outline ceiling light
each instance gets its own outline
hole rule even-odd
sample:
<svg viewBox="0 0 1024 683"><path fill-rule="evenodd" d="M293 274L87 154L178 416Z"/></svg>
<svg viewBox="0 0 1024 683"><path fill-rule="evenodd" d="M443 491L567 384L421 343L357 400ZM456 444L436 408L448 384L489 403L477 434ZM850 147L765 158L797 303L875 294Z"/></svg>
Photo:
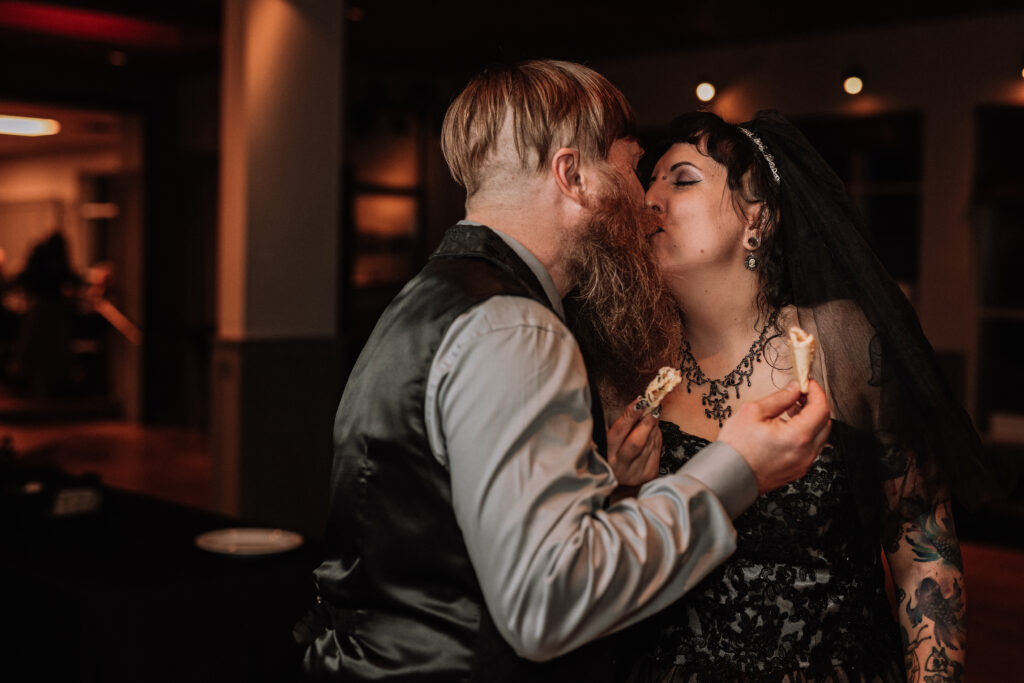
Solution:
<svg viewBox="0 0 1024 683"><path fill-rule="evenodd" d="M696 88L696 94L698 99L703 102L710 102L715 96L716 90L713 84L703 80Z"/></svg>
<svg viewBox="0 0 1024 683"><path fill-rule="evenodd" d="M0 134L24 136L44 136L57 134L61 129L60 123L53 119L0 115Z"/></svg>
<svg viewBox="0 0 1024 683"><path fill-rule="evenodd" d="M856 95L862 92L864 86L863 75L860 69L856 68L849 68L844 76L843 87L844 91L850 95Z"/></svg>
<svg viewBox="0 0 1024 683"><path fill-rule="evenodd" d="M847 94L854 95L859 94L863 89L863 82L861 78L855 76L851 76L844 79L843 86L844 90Z"/></svg>

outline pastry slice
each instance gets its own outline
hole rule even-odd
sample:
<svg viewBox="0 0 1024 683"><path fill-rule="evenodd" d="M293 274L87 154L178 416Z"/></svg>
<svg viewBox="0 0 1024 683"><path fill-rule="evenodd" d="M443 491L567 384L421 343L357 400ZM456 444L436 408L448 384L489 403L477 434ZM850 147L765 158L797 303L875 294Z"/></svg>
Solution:
<svg viewBox="0 0 1024 683"><path fill-rule="evenodd" d="M807 393L809 384L810 371L814 358L816 347L815 337L797 326L789 328L788 342L791 353L792 366L794 375L798 382L802 393Z"/></svg>
<svg viewBox="0 0 1024 683"><path fill-rule="evenodd" d="M644 415L650 414L653 410L659 406L667 394L671 392L682 380L682 376L679 370L675 368L666 366L661 368L655 378L650 382L645 391L644 398L647 402L647 406L644 410Z"/></svg>

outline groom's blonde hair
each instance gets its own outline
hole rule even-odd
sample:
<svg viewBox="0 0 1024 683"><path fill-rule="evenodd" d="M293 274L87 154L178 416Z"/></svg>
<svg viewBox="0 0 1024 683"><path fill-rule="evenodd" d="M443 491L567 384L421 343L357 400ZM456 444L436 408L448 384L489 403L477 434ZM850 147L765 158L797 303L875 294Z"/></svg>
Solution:
<svg viewBox="0 0 1024 683"><path fill-rule="evenodd" d="M467 200L478 191L502 161L514 160L520 171L542 172L555 151L562 147L578 149L583 162L605 161L615 139L635 137L635 117L623 94L605 78L591 69L575 63L551 60L532 60L515 65L489 68L471 80L449 107L443 123L441 146L453 178L466 188Z"/></svg>

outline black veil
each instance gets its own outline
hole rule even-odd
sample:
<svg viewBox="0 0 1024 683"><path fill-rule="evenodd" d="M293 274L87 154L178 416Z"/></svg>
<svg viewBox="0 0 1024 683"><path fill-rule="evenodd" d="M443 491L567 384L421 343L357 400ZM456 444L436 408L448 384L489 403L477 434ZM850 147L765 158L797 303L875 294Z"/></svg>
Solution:
<svg viewBox="0 0 1024 683"><path fill-rule="evenodd" d="M970 418L947 385L913 308L863 236L861 218L848 196L842 182L798 130L774 111L764 111L740 126L761 141L759 163L774 166L780 198L779 234L789 294L801 327L817 336L819 347L815 378L826 388L839 428L833 430L833 439L845 442L847 469L863 519L885 537L883 526L900 521L881 518L881 483L901 480L899 518L911 520L923 512L920 506L951 496L970 509L993 497L1004 495L1013 482L1003 469L987 458ZM913 466L914 476L901 478Z"/></svg>

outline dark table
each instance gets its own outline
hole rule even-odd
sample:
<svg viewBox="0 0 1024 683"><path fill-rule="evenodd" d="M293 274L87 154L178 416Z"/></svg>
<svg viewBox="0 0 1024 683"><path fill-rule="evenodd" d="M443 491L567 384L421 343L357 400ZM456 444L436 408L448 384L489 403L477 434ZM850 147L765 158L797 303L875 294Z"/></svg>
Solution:
<svg viewBox="0 0 1024 683"><path fill-rule="evenodd" d="M118 490L96 487L103 500L95 512L63 517L50 517L48 505L30 504L31 496L3 496L3 542L0 611L4 625L0 678L12 681L169 682L296 681L302 649L293 642L291 629L313 601L311 572L320 559L320 545L309 542L287 553L242 557L205 552L194 545L195 536L207 530L244 525L237 520Z"/></svg>

